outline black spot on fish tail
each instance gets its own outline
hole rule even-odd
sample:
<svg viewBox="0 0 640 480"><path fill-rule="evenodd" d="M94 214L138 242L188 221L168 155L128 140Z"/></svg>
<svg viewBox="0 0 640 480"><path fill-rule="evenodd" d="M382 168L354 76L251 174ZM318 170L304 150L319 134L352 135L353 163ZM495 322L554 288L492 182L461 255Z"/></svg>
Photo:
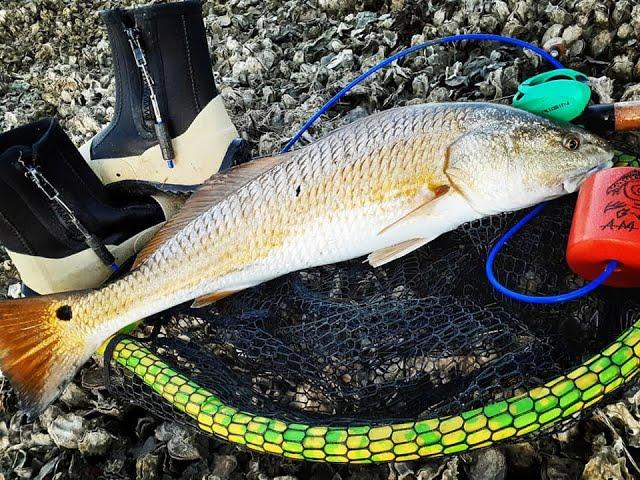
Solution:
<svg viewBox="0 0 640 480"><path fill-rule="evenodd" d="M56 315L59 320L68 321L72 320L72 310L70 305L63 305L56 310Z"/></svg>

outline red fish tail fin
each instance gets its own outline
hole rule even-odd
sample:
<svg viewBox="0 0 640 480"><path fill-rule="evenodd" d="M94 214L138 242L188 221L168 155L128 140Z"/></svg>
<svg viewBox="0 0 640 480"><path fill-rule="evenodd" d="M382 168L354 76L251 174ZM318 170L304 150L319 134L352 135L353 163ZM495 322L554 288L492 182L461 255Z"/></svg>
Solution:
<svg viewBox="0 0 640 480"><path fill-rule="evenodd" d="M61 392L73 377L78 369L91 354L86 342L78 332L78 319L73 318L73 303L78 294L56 294L24 299L0 301L0 370L17 392L23 409L31 416L41 413Z"/></svg>

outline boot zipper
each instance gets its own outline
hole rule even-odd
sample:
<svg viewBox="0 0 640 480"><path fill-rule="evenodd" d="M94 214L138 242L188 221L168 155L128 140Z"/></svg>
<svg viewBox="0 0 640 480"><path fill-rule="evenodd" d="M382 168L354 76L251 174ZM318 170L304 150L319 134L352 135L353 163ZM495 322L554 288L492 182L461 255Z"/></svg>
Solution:
<svg viewBox="0 0 640 480"><path fill-rule="evenodd" d="M163 121L154 88L155 84L150 74L146 57L140 42L140 33L138 29L134 28L124 28L137 66L141 73L145 87L148 93L155 120L154 125L156 135L163 157L167 164L168 168L173 168L175 155L173 150L172 141L167 126ZM144 108L145 112L148 109Z"/></svg>
<svg viewBox="0 0 640 480"><path fill-rule="evenodd" d="M99 238L89 232L76 216L71 209L62 199L58 190L52 185L35 165L28 165L23 159L23 153L21 150L17 161L25 170L25 177L31 180L34 184L48 199L58 205L66 215L69 221L83 237L85 242L96 254L104 264L111 267L113 271L118 271L119 267L110 251L106 247Z"/></svg>
<svg viewBox="0 0 640 480"><path fill-rule="evenodd" d="M145 127L148 127L150 131L154 129L155 119L154 117L152 104L150 96L150 92L145 82L143 82L142 100L141 101L142 116Z"/></svg>

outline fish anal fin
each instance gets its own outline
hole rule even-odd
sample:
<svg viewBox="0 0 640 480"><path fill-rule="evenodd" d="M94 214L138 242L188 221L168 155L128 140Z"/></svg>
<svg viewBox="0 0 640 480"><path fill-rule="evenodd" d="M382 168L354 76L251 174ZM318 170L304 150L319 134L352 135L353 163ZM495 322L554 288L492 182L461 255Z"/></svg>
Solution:
<svg viewBox="0 0 640 480"><path fill-rule="evenodd" d="M395 227L400 227L405 224L425 216L433 207L434 203L437 203L437 200L447 195L451 188L449 185L440 185L432 189L434 196L429 198L429 199L405 215L381 230L377 235L381 235L388 232Z"/></svg>
<svg viewBox="0 0 640 480"><path fill-rule="evenodd" d="M417 238L402 242L392 246L381 249L371 253L368 257L368 262L374 267L378 267L385 264L402 257L428 243L429 239Z"/></svg>
<svg viewBox="0 0 640 480"><path fill-rule="evenodd" d="M192 303L191 308L201 308L216 302L222 299L232 295L240 290L231 290L229 291L220 291L216 292L196 298Z"/></svg>
<svg viewBox="0 0 640 480"><path fill-rule="evenodd" d="M200 186L189 198L181 209L160 228L156 234L138 254L132 268L136 268L177 233L202 214L227 197L241 188L252 180L279 164L283 163L290 158L291 153L259 158L215 174Z"/></svg>

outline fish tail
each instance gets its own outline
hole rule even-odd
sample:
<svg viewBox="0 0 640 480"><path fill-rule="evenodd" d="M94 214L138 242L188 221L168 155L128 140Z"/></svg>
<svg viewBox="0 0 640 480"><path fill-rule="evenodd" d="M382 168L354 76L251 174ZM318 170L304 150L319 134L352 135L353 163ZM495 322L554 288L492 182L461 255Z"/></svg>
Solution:
<svg viewBox="0 0 640 480"><path fill-rule="evenodd" d="M90 356L93 352L79 327L79 318L74 318L74 305L82 294L68 293L13 300L0 301L0 371L10 382L18 394L22 408L32 417L42 412L62 391L71 380L79 368Z"/></svg>

